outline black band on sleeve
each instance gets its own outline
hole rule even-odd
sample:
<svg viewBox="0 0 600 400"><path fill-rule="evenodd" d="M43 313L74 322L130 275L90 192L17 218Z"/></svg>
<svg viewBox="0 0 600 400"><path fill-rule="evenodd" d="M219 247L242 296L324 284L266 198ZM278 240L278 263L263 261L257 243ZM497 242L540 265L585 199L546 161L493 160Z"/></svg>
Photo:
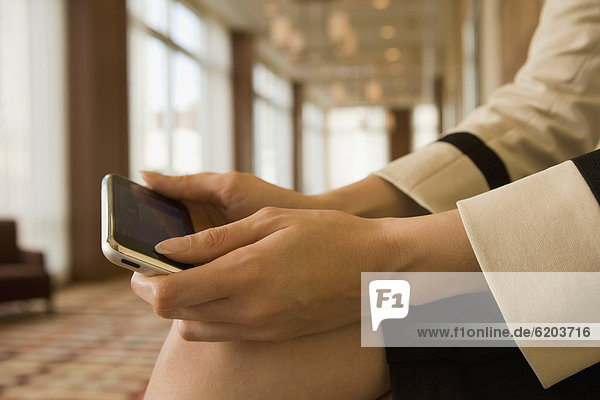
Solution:
<svg viewBox="0 0 600 400"><path fill-rule="evenodd" d="M502 186L511 182L505 165L498 155L491 149L478 137L468 132L457 132L441 137L438 141L446 142L453 145L471 159L473 163L477 166L484 176L490 189L494 189L498 187Z"/></svg>
<svg viewBox="0 0 600 400"><path fill-rule="evenodd" d="M598 202L600 205L600 150L596 150L592 152L587 153L572 159L572 161L578 169Z"/></svg>

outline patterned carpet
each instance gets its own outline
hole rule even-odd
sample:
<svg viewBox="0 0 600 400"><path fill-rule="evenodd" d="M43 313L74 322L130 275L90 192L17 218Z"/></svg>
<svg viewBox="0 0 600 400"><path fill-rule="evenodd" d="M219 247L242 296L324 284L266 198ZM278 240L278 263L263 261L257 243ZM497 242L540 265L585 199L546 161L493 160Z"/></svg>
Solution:
<svg viewBox="0 0 600 400"><path fill-rule="evenodd" d="M151 308L131 293L128 279L101 283L75 285L59 291L55 298L55 314L35 313L15 315L15 308L22 305L12 303L0 304L0 400L134 400L141 399L154 362L171 323L152 314ZM42 304L28 304L29 309Z"/></svg>

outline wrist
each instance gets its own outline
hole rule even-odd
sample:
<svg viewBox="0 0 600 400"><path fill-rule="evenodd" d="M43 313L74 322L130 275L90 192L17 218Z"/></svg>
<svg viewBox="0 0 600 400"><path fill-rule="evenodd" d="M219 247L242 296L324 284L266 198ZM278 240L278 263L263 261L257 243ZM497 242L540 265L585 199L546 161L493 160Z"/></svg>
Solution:
<svg viewBox="0 0 600 400"><path fill-rule="evenodd" d="M342 211L352 215L360 216L356 207L353 207L349 198L352 196L348 193L345 193L339 189L335 189L321 194L308 196L311 207L309 208L328 210L333 210Z"/></svg>
<svg viewBox="0 0 600 400"><path fill-rule="evenodd" d="M376 237L377 243L371 247L375 250L373 257L375 264L373 271L380 272L408 272L410 267L415 263L412 261L416 259L414 244L412 243L412 237L410 225L413 224L412 218L393 218L389 217L372 220L376 223Z"/></svg>
<svg viewBox="0 0 600 400"><path fill-rule="evenodd" d="M428 214L429 212L420 206L410 197L387 181L375 175L371 175L366 178L353 184L329 191L319 195L313 196L309 196L314 206L323 209L329 209L342 211L353 215L371 218L394 217L402 217Z"/></svg>
<svg viewBox="0 0 600 400"><path fill-rule="evenodd" d="M458 209L441 213L410 218L390 218L384 221L385 225L384 242L389 261L385 271L398 272L479 272L480 268L461 220Z"/></svg>

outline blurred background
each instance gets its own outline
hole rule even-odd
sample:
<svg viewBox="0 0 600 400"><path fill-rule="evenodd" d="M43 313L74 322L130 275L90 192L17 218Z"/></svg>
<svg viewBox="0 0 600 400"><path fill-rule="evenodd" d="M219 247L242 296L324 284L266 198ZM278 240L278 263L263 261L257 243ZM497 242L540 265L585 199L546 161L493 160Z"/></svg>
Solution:
<svg viewBox="0 0 600 400"><path fill-rule="evenodd" d="M0 0L0 218L17 222L1 235L0 251L33 250L43 253L42 268L55 293L71 282L99 282L107 278L129 276L127 272L106 262L100 250L100 180L107 172L120 173L140 182L139 170L146 169L172 174L234 170L250 172L272 183L313 195L361 179L390 161L435 140L444 130L452 128L469 112L487 100L495 88L510 81L524 60L543 0L29 0ZM13 298L6 295L3 301L47 296L26 283ZM0 253L0 282L14 289L16 269L4 269Z"/></svg>
<svg viewBox="0 0 600 400"><path fill-rule="evenodd" d="M175 174L235 170L251 172L270 182L307 193L317 193L358 180L386 163L432 141L487 98L496 87L511 80L524 59L543 1L537 0L27 0L0 0L0 217L17 219L19 244L44 251L48 270L56 282L96 279L122 272L105 262L99 248L99 183L105 172L121 173L139 181L139 170L146 169Z"/></svg>

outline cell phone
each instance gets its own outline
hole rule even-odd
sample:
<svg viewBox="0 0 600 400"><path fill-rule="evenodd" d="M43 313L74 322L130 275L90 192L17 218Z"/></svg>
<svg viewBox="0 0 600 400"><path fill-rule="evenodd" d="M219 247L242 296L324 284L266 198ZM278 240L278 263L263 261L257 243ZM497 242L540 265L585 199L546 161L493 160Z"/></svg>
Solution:
<svg viewBox="0 0 600 400"><path fill-rule="evenodd" d="M109 174L103 177L101 191L102 215L102 241L101 245L103 253L107 259L118 266L150 276L168 274L193 267L196 265L177 263L158 253L154 249L155 245L164 240L172 237L188 235L194 232L193 224L187 207L181 202L166 197L119 175Z"/></svg>

